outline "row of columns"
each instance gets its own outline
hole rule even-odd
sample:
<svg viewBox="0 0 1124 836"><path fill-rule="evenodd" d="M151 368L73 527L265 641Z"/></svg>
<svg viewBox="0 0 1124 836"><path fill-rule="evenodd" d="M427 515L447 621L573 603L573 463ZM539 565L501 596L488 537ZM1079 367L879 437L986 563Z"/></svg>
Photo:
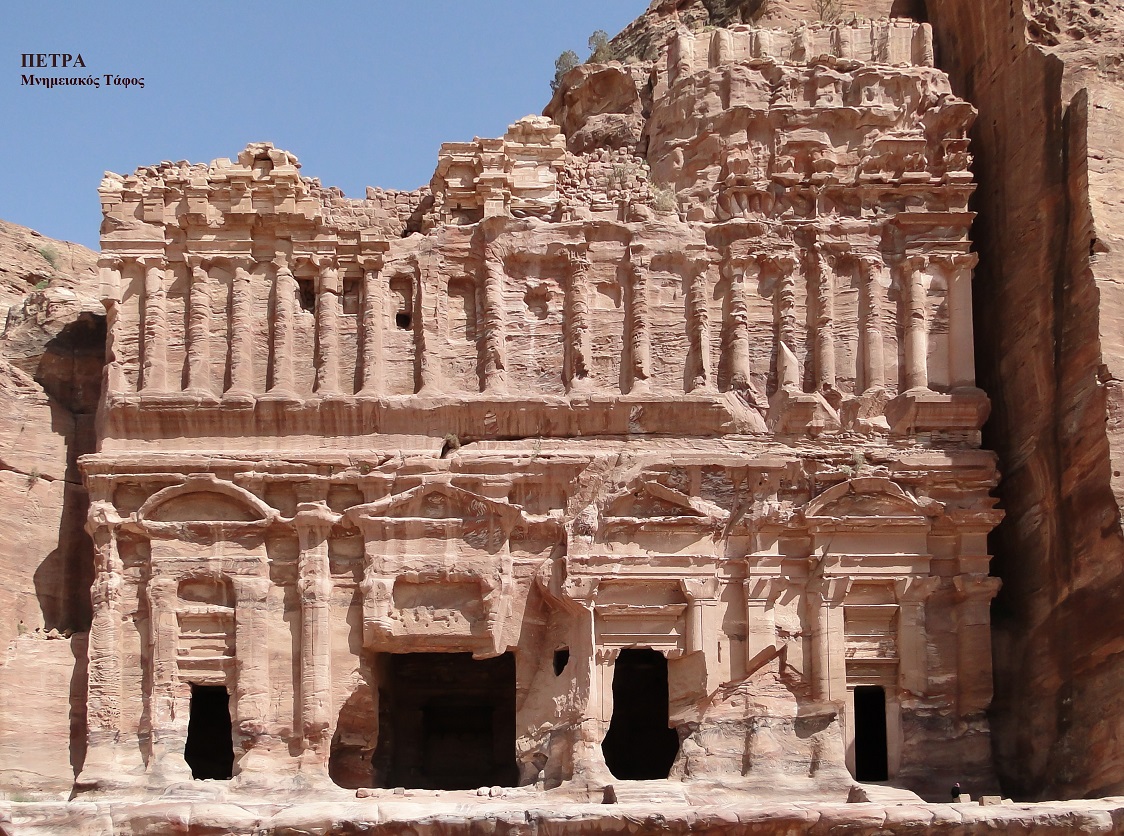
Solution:
<svg viewBox="0 0 1124 836"><path fill-rule="evenodd" d="M891 281L881 254L863 253L836 256L834 268L826 248L817 243L805 251L804 265L812 327L810 352L814 390L827 393L836 390L836 300L840 258L850 259L859 272L861 385L864 391L887 386L884 334ZM891 266L902 293L903 388L929 389L928 347L932 313L928 294L934 268L948 278L949 374L952 387L974 386L971 279L976 257L971 254L938 256L914 254ZM721 262L720 271L728 281L728 351L732 386L747 387L750 374L749 308L745 280L748 271L770 272L775 276L774 313L778 387L802 388L797 354L796 273L798 261L794 253L759 253ZM583 392L592 387L591 285L588 244L563 248L568 284L564 305L564 374L567 391ZM138 258L144 270L138 390L149 394L171 391L168 367L168 263L159 255ZM187 336L187 391L214 395L224 384L215 378L211 336L218 323L212 305L216 289L203 256L187 255L191 273ZM627 389L636 395L649 392L652 370L649 286L650 255L643 244L629 246L627 300ZM327 396L341 394L340 343L341 279L335 257L310 257L317 270L315 392ZM485 253L483 279L482 389L500 395L508 391L504 251L490 244ZM295 389L295 325L299 286L286 256L273 260L273 322L268 389L279 396L292 397ZM380 256L362 258L363 281L359 392L366 395L383 394L385 307L389 292ZM711 329L707 276L712 259L703 255L687 261L688 390L715 391L715 372L711 367ZM251 261L233 257L234 275L230 293L229 394L244 395L253 391L254 325ZM117 392L124 379L114 350L119 338L117 313L110 304L110 384ZM124 260L112 256L102 259L103 284L118 285Z"/></svg>
<svg viewBox="0 0 1124 836"><path fill-rule="evenodd" d="M248 395L254 393L255 321L253 287L255 263L250 258L224 257L220 261L233 267L228 326L225 303L220 314L213 309L220 287L207 270L212 259L189 253L185 259L190 271L186 335L186 385L181 388L177 375L171 375L168 362L170 330L168 298L171 264L162 256L104 257L99 261L103 298L107 307L109 335L107 349L111 391L123 391L126 381L117 347L121 343L119 307L121 276L132 260L145 272L139 307L139 360L138 391L153 394L182 391L201 396L216 395L226 384L217 371L212 351L215 330L228 333L226 365L229 375L228 395ZM315 316L316 328L315 392L328 396L341 393L340 321L342 284L335 257L314 256L307 258L317 269ZM268 391L287 398L295 392L296 325L299 285L287 257L280 256L272 262L272 341L268 373ZM382 344L387 294L381 256L361 258L363 276L362 343L360 353L362 394L378 394L382 392L383 369Z"/></svg>

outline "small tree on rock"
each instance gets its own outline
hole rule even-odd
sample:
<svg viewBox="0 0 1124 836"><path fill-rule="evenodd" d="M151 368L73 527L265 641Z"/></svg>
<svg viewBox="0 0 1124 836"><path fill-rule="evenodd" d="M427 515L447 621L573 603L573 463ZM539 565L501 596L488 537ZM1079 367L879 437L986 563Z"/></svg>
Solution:
<svg viewBox="0 0 1124 836"><path fill-rule="evenodd" d="M581 63L578 55L572 50L566 50L558 56L555 62L555 74L551 84L551 88L552 92L556 92L561 85L563 77L572 69Z"/></svg>
<svg viewBox="0 0 1124 836"><path fill-rule="evenodd" d="M590 52L590 56L587 63L606 63L615 59L616 57L615 51L611 45L609 35L603 30L597 30L589 37L588 44Z"/></svg>

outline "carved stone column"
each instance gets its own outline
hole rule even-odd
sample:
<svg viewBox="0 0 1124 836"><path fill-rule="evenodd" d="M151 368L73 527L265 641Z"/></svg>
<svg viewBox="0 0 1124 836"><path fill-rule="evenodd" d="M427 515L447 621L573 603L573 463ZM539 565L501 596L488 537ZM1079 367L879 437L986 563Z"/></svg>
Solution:
<svg viewBox="0 0 1124 836"><path fill-rule="evenodd" d="M630 245L629 250L631 285L630 290L629 329L631 352L631 383L630 394L646 394L650 389L649 379L651 374L650 319L648 304L648 279L649 263L642 245Z"/></svg>
<svg viewBox="0 0 1124 836"><path fill-rule="evenodd" d="M590 364L591 358L589 319L589 286L588 275L590 264L587 244L578 244L565 249L569 270L569 284L565 300L566 306L566 355L565 362L567 391L587 391L591 386Z"/></svg>
<svg viewBox="0 0 1124 836"><path fill-rule="evenodd" d="M745 265L735 264L733 259L728 258L722 263L721 271L728 284L729 335L726 347L730 372L730 385L733 390L744 391L750 387L751 375L748 307L745 288Z"/></svg>
<svg viewBox="0 0 1124 836"><path fill-rule="evenodd" d="M151 678L148 713L155 777L162 780L187 779L190 775L190 770L183 758L189 707L183 704L177 713L176 692L178 681L177 647L179 630L176 603L176 580L170 577L157 576L149 579L146 589L149 617L149 642L151 665Z"/></svg>
<svg viewBox="0 0 1124 836"><path fill-rule="evenodd" d="M750 576L745 579L744 586L747 616L746 660L747 664L747 671L752 672L773 651L778 647L775 613L775 605L787 584L787 578L763 576Z"/></svg>
<svg viewBox="0 0 1124 836"><path fill-rule="evenodd" d="M865 313L862 323L862 334L864 359L863 368L863 383L865 391L884 388L886 384L885 373L884 339L883 330L885 326L885 290L881 283L884 267L882 259L874 255L866 255L859 258L862 280L863 306Z"/></svg>
<svg viewBox="0 0 1124 836"><path fill-rule="evenodd" d="M707 271L710 265L709 259L699 258L688 261L690 279L687 303L688 319L689 353L694 359L693 368L688 376L689 391L714 388L710 356L710 332L707 284Z"/></svg>
<svg viewBox="0 0 1124 836"><path fill-rule="evenodd" d="M102 255L99 259L99 298L106 310L107 325L105 378L107 393L112 394L124 393L126 386L125 374L116 347L123 337L119 332L120 326L119 321L123 259L115 256Z"/></svg>
<svg viewBox="0 0 1124 836"><path fill-rule="evenodd" d="M364 280L363 288L361 339L361 379L360 394L370 396L381 394L383 390L383 367L386 291L385 280L381 274L384 259L380 256L363 256L362 263Z"/></svg>
<svg viewBox="0 0 1124 836"><path fill-rule="evenodd" d="M506 320L503 293L505 281L505 271L501 249L493 245L488 245L485 250L484 265L484 365L484 391L499 395L507 391L506 356Z"/></svg>
<svg viewBox="0 0 1124 836"><path fill-rule="evenodd" d="M207 270L203 267L203 259L197 256L189 256L188 261L191 271L187 336L187 390L197 395L213 395L210 342L212 317L211 281Z"/></svg>
<svg viewBox="0 0 1124 836"><path fill-rule="evenodd" d="M300 681L300 717L305 747L326 765L332 720L330 656L331 630L329 609L332 587L329 562L328 541L331 528L336 519L323 502L302 502L298 507L294 523L299 537L298 586L301 614Z"/></svg>
<svg viewBox="0 0 1124 836"><path fill-rule="evenodd" d="M295 307L298 290L298 285L286 257L282 254L274 262L276 269L274 280L273 350L272 357L270 392L283 396L294 396L294 327Z"/></svg>
<svg viewBox="0 0 1124 836"><path fill-rule="evenodd" d="M957 575L953 581L960 598L956 611L956 620L958 688L958 709L961 717L984 712L990 706L993 690L990 607L1001 586L1001 579L981 574Z"/></svg>
<svg viewBox="0 0 1124 836"><path fill-rule="evenodd" d="M813 648L812 659L813 681L813 693L816 699L822 702L842 702L846 696L845 647L843 601L850 587L851 578L830 578L809 585L809 593L806 603L811 608Z"/></svg>
<svg viewBox="0 0 1124 836"><path fill-rule="evenodd" d="M88 749L81 783L96 784L106 779L112 780L112 765L116 759L116 748L119 742L122 689L121 628L121 597L124 586L123 565L118 551L115 532L106 519L106 511L113 511L110 503L102 501L93 504L87 526L94 542L95 552L95 578L91 590L93 614L89 637L86 715Z"/></svg>
<svg viewBox="0 0 1124 836"><path fill-rule="evenodd" d="M339 394L340 390L339 370L340 360L339 331L340 279L334 258L321 258L317 264L320 270L316 304L316 322L318 357L316 372L316 392L324 397Z"/></svg>
<svg viewBox="0 0 1124 836"><path fill-rule="evenodd" d="M925 270L928 265L928 259L922 256L913 256L902 262L903 285L905 304L905 335L904 354L905 364L904 377L906 390L928 389L928 312L926 278Z"/></svg>
<svg viewBox="0 0 1124 836"><path fill-rule="evenodd" d="M598 579L570 576L563 584L564 595L572 602L570 635L571 665L575 665L574 704L573 715L570 719L573 727L572 747L573 779L611 780L605 761L601 743L607 730L612 707L610 664L615 655L598 646L595 601ZM571 538L571 543L582 540L583 536L575 533Z"/></svg>
<svg viewBox="0 0 1124 836"><path fill-rule="evenodd" d="M235 652L237 663L235 699L236 712L235 725L244 749L250 749L264 735L270 707L270 694L267 599L271 584L269 577L234 577L233 581L236 611L235 618Z"/></svg>
<svg viewBox="0 0 1124 836"><path fill-rule="evenodd" d="M976 387L974 354L974 337L972 291L973 272L978 262L978 255L971 253L950 258L948 266L948 292L949 326L948 340L950 384L954 388Z"/></svg>
<svg viewBox="0 0 1124 836"><path fill-rule="evenodd" d="M767 264L778 272L775 299L776 314L777 366L777 389L802 389L802 382L796 354L796 337L797 329L795 295L795 279L794 274L797 262L791 255L769 258Z"/></svg>
<svg viewBox="0 0 1124 836"><path fill-rule="evenodd" d="M687 653L703 653L706 681L706 693L712 693L721 683L718 654L718 597L721 589L718 579L714 578L682 579L680 583L688 603L686 623L685 647Z"/></svg>
<svg viewBox="0 0 1124 836"><path fill-rule="evenodd" d="M913 577L894 582L899 608L898 640L899 646L900 684L903 689L918 696L924 696L928 689L927 638L925 623L925 602L940 583L939 577Z"/></svg>
<svg viewBox="0 0 1124 836"><path fill-rule="evenodd" d="M822 246L816 245L811 249L809 262L810 296L814 301L814 316L815 330L812 336L814 348L816 389L821 393L834 392L836 385L835 342L834 325L834 304L835 284L833 271Z"/></svg>
<svg viewBox="0 0 1124 836"><path fill-rule="evenodd" d="M244 396L251 394L254 387L253 365L255 328L253 310L253 293L251 268L253 263L248 259L236 260L231 293L231 315L229 356L230 378L230 387L229 394Z"/></svg>
<svg viewBox="0 0 1124 836"><path fill-rule="evenodd" d="M168 334L165 278L166 262L162 256L147 256L140 259L145 271L140 387L141 391L148 393L163 392L167 390L167 348Z"/></svg>

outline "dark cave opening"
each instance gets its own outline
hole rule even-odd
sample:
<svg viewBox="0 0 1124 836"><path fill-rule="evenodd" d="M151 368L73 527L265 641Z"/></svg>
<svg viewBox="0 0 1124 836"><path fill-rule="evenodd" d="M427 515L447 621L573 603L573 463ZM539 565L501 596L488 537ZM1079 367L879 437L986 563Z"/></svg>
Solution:
<svg viewBox="0 0 1124 836"><path fill-rule="evenodd" d="M229 693L225 686L207 686L192 684L190 715L184 757L191 769L192 777L197 780L213 779L218 780L228 780L232 778L234 757L231 718L229 710Z"/></svg>
<svg viewBox="0 0 1124 836"><path fill-rule="evenodd" d="M615 663L613 677L613 712L610 726L602 745L607 766L614 777L624 780L655 780L667 778L679 748L678 732L669 726L669 700L667 659L660 653L650 649L626 649L621 651Z"/></svg>
<svg viewBox="0 0 1124 836"><path fill-rule="evenodd" d="M885 690L880 686L857 686L854 690L854 708L855 726L854 735L855 757L855 777L857 781L879 782L888 780L888 758Z"/></svg>
<svg viewBox="0 0 1124 836"><path fill-rule="evenodd" d="M519 782L515 753L515 658L510 652L490 659L477 660L467 653L411 653L390 655L380 693L379 739L372 763L381 786L442 790L474 789L483 786L514 786Z"/></svg>

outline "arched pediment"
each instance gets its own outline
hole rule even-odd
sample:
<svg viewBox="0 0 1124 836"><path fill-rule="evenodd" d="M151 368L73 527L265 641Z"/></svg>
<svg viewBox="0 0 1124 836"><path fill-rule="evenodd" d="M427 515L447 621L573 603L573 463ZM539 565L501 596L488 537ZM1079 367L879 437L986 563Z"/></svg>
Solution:
<svg viewBox="0 0 1124 836"><path fill-rule="evenodd" d="M870 518L913 519L918 521L938 514L943 510L940 504L932 500L919 500L891 480L883 477L861 477L840 483L826 490L806 505L803 510L805 518L809 520L865 517Z"/></svg>
<svg viewBox="0 0 1124 836"><path fill-rule="evenodd" d="M158 523L202 522L245 523L266 522L276 517L276 511L254 495L242 488L211 476L191 477L183 484L166 488L152 495L139 509L138 517L140 521Z"/></svg>

